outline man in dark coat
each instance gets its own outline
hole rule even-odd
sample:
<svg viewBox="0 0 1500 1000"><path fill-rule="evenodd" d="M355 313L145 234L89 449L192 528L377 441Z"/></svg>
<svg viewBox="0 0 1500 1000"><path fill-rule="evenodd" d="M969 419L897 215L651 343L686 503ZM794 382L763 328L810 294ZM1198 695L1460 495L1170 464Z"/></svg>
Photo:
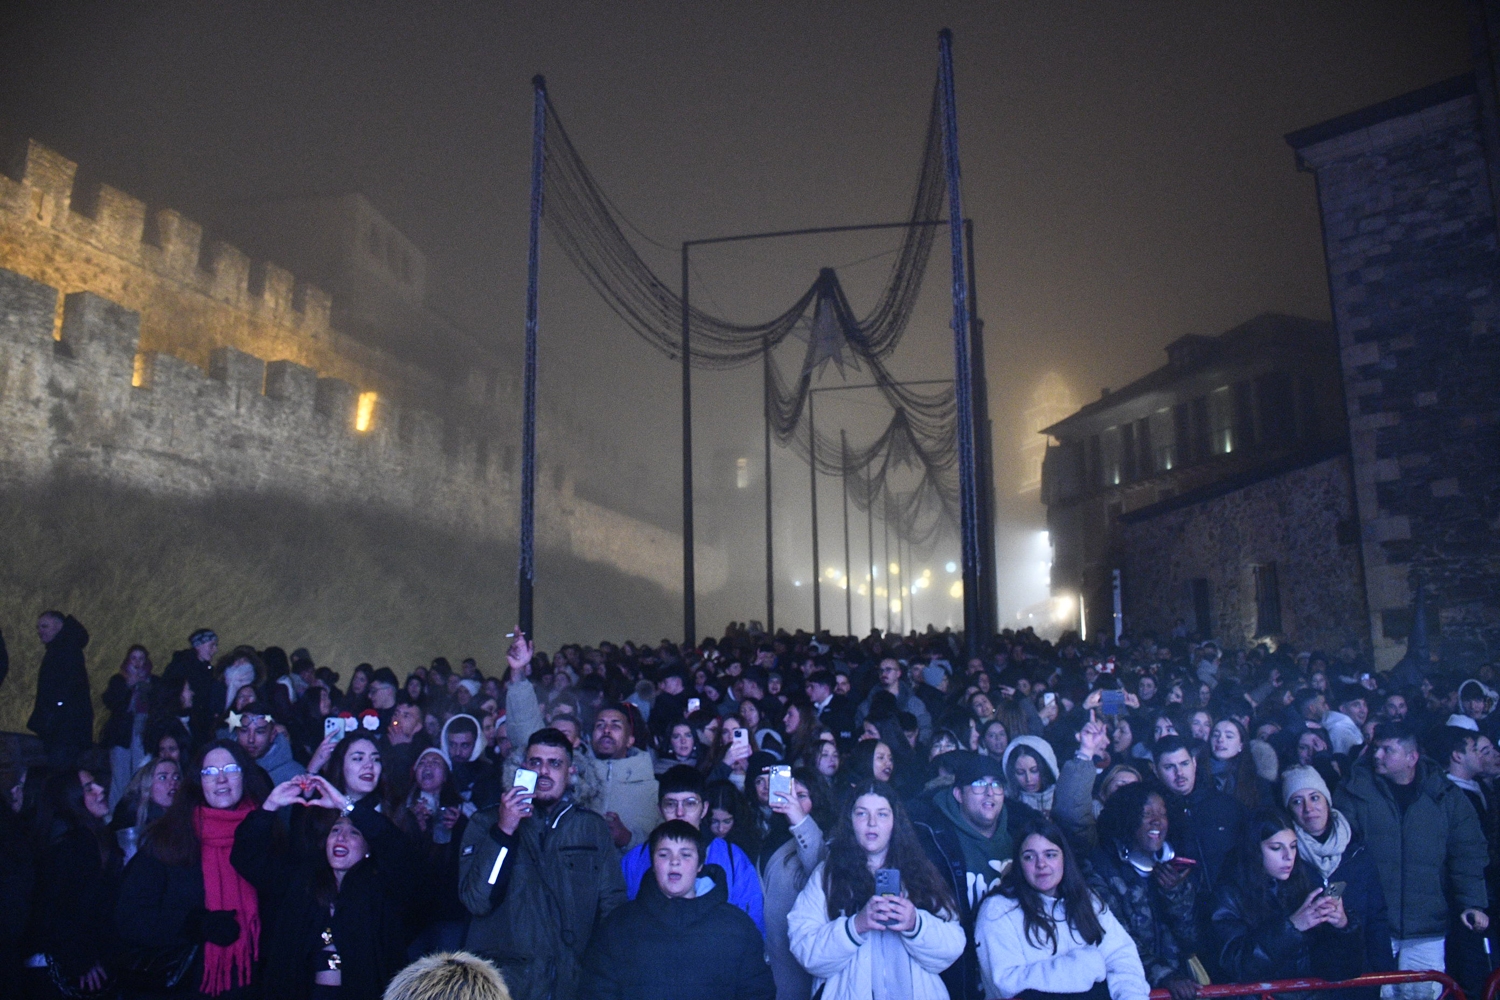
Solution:
<svg viewBox="0 0 1500 1000"><path fill-rule="evenodd" d="M832 732L841 749L846 750L854 741L854 721L855 707L847 696L835 693L836 677L828 670L817 670L809 677L806 685L807 693L813 704L818 721Z"/></svg>
<svg viewBox="0 0 1500 1000"><path fill-rule="evenodd" d="M1198 781L1195 757L1181 736L1168 736L1156 742L1154 749L1154 766L1156 777L1164 789L1173 843L1180 855L1198 862L1202 880L1200 898L1207 896L1206 888L1220 882L1227 856L1237 843L1244 820L1244 809L1237 799L1216 789L1211 780Z"/></svg>
<svg viewBox="0 0 1500 1000"><path fill-rule="evenodd" d="M574 745L557 729L540 729L531 735L523 756L524 767L537 773L535 794L518 785L505 792L498 806L475 813L464 834L460 854L459 891L472 917L464 947L497 963L515 1000L572 1000L577 995L581 960L600 921L626 901L626 888L613 837L604 818L575 804L567 793Z"/></svg>
<svg viewBox="0 0 1500 1000"><path fill-rule="evenodd" d="M212 629L200 628L190 635L188 648L175 652L162 674L163 688L170 688L174 697L185 681L191 688L193 701L191 712L193 719L192 730L195 738L210 738L217 722L212 704L213 668L212 661L218 650L218 638Z"/></svg>
<svg viewBox="0 0 1500 1000"><path fill-rule="evenodd" d="M770 1000L777 994L760 932L744 912L729 902L723 871L716 865L703 866L700 833L688 822L674 819L655 828L648 841L653 872L642 880L638 896L607 916L593 937L583 963L582 1000L674 1000L691 997L712 997L720 1000Z"/></svg>
<svg viewBox="0 0 1500 1000"><path fill-rule="evenodd" d="M38 672L36 701L26 727L40 737L50 765L58 770L75 767L79 755L93 743L93 712L84 652L89 639L88 631L74 618L55 611L46 611L37 620L37 633L46 650Z"/></svg>
<svg viewBox="0 0 1500 1000"><path fill-rule="evenodd" d="M1002 763L995 758L961 750L948 753L956 777L952 788L943 788L913 804L911 818L920 843L959 903L959 916L968 936L964 955L941 975L954 1000L977 1000L984 993L974 940L974 922L979 904L991 884L1000 877L1002 865L1013 856L1013 846L1021 828L1039 815L1023 802L1006 801Z"/></svg>
<svg viewBox="0 0 1500 1000"><path fill-rule="evenodd" d="M1489 853L1478 818L1463 789L1448 780L1440 768L1420 756L1415 733L1405 724L1387 723L1375 729L1373 767L1361 761L1335 793L1335 804L1369 845L1384 891L1399 970L1445 970L1444 943L1456 917L1469 930L1481 933L1487 929L1485 871Z"/></svg>

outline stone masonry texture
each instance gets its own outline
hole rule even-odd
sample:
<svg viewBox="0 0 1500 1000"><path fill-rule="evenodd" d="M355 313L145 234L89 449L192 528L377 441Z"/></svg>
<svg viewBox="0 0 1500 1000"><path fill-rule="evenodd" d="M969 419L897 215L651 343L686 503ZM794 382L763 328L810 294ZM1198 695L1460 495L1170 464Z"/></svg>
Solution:
<svg viewBox="0 0 1500 1000"><path fill-rule="evenodd" d="M1500 253L1475 96L1461 93L1420 108L1327 136L1289 137L1303 166L1315 173L1323 220L1332 305L1340 343L1350 425L1352 460L1372 637L1378 667L1390 667L1404 652L1414 588L1420 584L1439 613L1443 657L1457 666L1494 658L1500 647L1500 323Z"/></svg>

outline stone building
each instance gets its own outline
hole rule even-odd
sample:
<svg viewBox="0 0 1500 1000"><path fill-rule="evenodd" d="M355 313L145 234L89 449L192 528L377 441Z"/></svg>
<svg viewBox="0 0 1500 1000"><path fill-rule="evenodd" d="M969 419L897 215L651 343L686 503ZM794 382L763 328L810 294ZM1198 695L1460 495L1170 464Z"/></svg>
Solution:
<svg viewBox="0 0 1500 1000"><path fill-rule="evenodd" d="M1364 618L1336 343L1328 323L1267 313L1216 336L1186 335L1167 346L1168 364L1043 429L1052 440L1044 462L1042 491L1054 553L1053 594L1078 598L1089 635L1111 632L1117 572L1124 623L1132 630L1167 634L1180 620L1191 632L1243 643L1268 636L1337 646Z"/></svg>
<svg viewBox="0 0 1500 1000"><path fill-rule="evenodd" d="M1494 658L1500 646L1500 308L1495 185L1500 169L1493 53L1487 39L1480 38L1476 72L1290 134L1299 167L1315 175L1345 393L1361 552L1368 594L1368 635L1378 667L1389 667L1403 655L1418 585L1434 618L1428 635L1441 633L1443 657L1458 666ZM1500 24L1500 4L1485 2L1490 23Z"/></svg>

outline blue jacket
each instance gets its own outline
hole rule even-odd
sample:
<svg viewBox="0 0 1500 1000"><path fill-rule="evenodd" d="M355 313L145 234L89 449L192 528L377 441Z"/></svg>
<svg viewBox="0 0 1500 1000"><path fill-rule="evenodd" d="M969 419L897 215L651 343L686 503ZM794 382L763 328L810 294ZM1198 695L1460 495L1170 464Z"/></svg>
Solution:
<svg viewBox="0 0 1500 1000"><path fill-rule="evenodd" d="M705 865L718 865L727 877L728 901L746 913L763 936L765 932L762 887L754 865L742 849L728 843L721 838L713 838L708 847ZM628 899L634 900L639 892L642 880L652 869L648 843L643 843L624 854L621 861Z"/></svg>

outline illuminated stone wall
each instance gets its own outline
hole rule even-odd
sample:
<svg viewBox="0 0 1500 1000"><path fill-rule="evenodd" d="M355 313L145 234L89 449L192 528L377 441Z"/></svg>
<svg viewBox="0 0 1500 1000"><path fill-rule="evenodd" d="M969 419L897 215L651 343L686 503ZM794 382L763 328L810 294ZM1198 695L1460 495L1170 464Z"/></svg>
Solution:
<svg viewBox="0 0 1500 1000"><path fill-rule="evenodd" d="M1332 654L1348 639L1358 647L1363 634L1364 608L1358 549L1352 527L1353 509L1348 456L1341 455L1273 474L1247 485L1222 484L1121 516L1123 598L1128 627L1137 634L1147 630L1166 637L1179 618L1192 630L1197 623L1191 581L1205 582L1211 611L1207 632L1232 647L1247 647L1265 634L1257 626L1256 566L1275 565L1281 628L1273 635L1303 649L1320 649Z"/></svg>
<svg viewBox="0 0 1500 1000"><path fill-rule="evenodd" d="M332 303L324 291L205 235L200 225L169 209L156 210L106 185L88 189L76 184L77 165L42 145L29 141L0 181L0 373L0 477L33 482L57 471L177 495L276 490L341 503L360 497L379 509L487 538L514 538L518 506L518 396L495 356L455 358L444 383L430 368L412 364L329 325ZM617 484L631 481L601 457L619 450L591 439L563 407L539 423L538 543L607 564L680 594L680 536L578 495L581 475ZM728 573L723 552L700 546L696 579L704 592L722 588Z"/></svg>

